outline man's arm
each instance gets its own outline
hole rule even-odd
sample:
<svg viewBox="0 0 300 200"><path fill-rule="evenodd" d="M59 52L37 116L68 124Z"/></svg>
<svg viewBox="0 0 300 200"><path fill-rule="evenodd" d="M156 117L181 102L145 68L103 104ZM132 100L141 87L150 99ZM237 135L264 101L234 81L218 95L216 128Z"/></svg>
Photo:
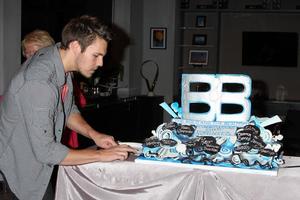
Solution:
<svg viewBox="0 0 300 200"><path fill-rule="evenodd" d="M109 148L115 146L117 146L117 143L115 142L113 137L99 132L93 129L83 118L80 113L71 113L68 119L67 123L67 127L74 131L83 135L91 139L95 142L97 146L104 148Z"/></svg>
<svg viewBox="0 0 300 200"><path fill-rule="evenodd" d="M90 149L76 150L70 149L69 152L65 158L61 161L60 165L76 165L83 164L100 161L101 162L107 162L115 160L126 160L128 156L128 153L136 153L136 150L131 147L127 145L117 145L119 146L115 146L108 149L100 149L102 150Z"/></svg>
<svg viewBox="0 0 300 200"><path fill-rule="evenodd" d="M100 161L105 162L116 160L123 160L127 159L129 153L136 153L136 150L131 147L127 145L119 145L115 142L113 137L102 133L100 133L93 129L83 118L80 113L71 113L68 119L67 123L67 127L91 139L93 139L97 146L104 148L99 150L89 148L81 150L76 150L70 149L67 155L64 160L59 165L75 165L88 163Z"/></svg>

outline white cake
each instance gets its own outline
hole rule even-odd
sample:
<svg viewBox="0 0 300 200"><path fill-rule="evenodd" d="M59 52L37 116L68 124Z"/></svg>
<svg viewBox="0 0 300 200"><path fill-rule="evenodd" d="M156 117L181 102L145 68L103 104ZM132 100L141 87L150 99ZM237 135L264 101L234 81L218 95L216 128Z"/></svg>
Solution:
<svg viewBox="0 0 300 200"><path fill-rule="evenodd" d="M282 145L282 135L274 134L266 128L272 124L282 122L278 116L270 118L258 118L254 116L250 117L251 103L249 99L251 92L251 81L250 77L243 75L233 75L209 74L205 75L193 74L184 74L182 78L182 107L179 107L178 103L172 103L171 106L165 103L160 104L173 118L171 122L161 124L153 133L152 137L145 139L143 146L142 154L136 160L136 162L149 163L153 163L185 167L202 168L212 170L228 170L249 173L259 173L263 174L276 175L279 165L283 163L282 157L279 153ZM194 113L190 112L190 107L191 103L203 103L208 104L210 109L206 112L202 113ZM222 104L237 104L243 108L241 112L237 113L222 113ZM224 84L239 84L243 86L243 90L237 92L233 91L225 92L223 90ZM192 83L204 83L209 85L209 89L205 91L191 91L190 87Z"/></svg>

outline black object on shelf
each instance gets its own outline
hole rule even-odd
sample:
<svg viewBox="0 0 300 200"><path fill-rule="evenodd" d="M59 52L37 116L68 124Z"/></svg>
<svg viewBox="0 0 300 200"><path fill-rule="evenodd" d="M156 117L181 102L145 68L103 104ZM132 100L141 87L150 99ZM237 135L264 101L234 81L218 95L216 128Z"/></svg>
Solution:
<svg viewBox="0 0 300 200"><path fill-rule="evenodd" d="M81 113L86 120L92 127L101 132L114 136L115 140L125 142L143 142L145 138L150 137L151 135L151 131L156 129L159 124L163 123L163 109L158 105L164 101L164 96L146 96L135 96L121 99L99 100L93 104L88 105L86 108L82 109ZM80 148L84 148L88 146L94 145L93 141L80 136L79 137Z"/></svg>

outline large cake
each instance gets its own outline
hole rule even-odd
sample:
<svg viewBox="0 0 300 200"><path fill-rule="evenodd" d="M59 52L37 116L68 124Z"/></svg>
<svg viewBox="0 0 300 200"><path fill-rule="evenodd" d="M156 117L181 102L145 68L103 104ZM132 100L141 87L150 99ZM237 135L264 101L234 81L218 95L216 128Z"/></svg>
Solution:
<svg viewBox="0 0 300 200"><path fill-rule="evenodd" d="M170 122L162 124L152 131L153 136L145 139L143 146L142 153L136 160L136 162L149 163L153 163L206 169L211 170L226 170L243 172L248 173L257 173L273 175L277 175L277 170L280 164L283 164L282 154L280 154L282 135L273 132L267 128L282 121L277 115L271 118L259 118L251 115L251 102L249 99L251 95L251 77L244 75L222 74L183 74L182 79L182 93L181 100L182 108L176 102L169 105L163 102L161 105L173 118ZM242 108L237 111L224 112L223 106L227 104ZM192 106L198 105L205 105L209 108L203 112L195 112ZM233 85L238 87L230 87Z"/></svg>

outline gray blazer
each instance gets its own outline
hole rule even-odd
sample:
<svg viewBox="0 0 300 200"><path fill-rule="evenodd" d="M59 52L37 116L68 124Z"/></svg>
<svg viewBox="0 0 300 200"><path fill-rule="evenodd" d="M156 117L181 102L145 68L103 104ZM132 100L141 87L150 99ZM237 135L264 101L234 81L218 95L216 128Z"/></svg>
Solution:
<svg viewBox="0 0 300 200"><path fill-rule="evenodd" d="M13 78L8 88L0 105L0 169L4 174L11 189L19 199L30 200L37 200L42 199L50 179L51 174L53 170L53 166L59 164L66 156L69 150L68 148L60 143L61 138L66 120L71 112L79 112L77 108L74 104L73 95L73 88L70 74L65 75L62 62L59 54L57 46L42 49L24 63L19 72ZM69 88L68 93L63 103L61 97L61 92L62 86L66 83Z"/></svg>

